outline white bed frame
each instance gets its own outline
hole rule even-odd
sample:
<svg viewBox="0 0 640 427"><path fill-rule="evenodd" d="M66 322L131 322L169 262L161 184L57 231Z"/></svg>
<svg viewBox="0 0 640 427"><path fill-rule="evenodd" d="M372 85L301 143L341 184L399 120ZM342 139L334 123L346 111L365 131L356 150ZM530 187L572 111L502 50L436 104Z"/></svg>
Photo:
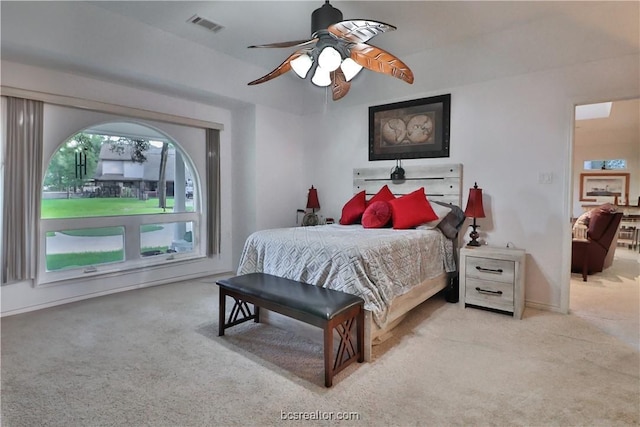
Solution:
<svg viewBox="0 0 640 427"><path fill-rule="evenodd" d="M354 195L365 189L368 199L386 184L396 196L408 194L423 186L429 200L443 202L461 206L462 198L462 164L443 164L428 166L403 166L405 173L405 180L400 182L391 180L390 175L393 168L383 167L354 169L353 176L353 189ZM364 352L366 361L371 361L372 346L380 343L391 337L393 328L399 324L408 312L447 286L447 274L444 273L437 277L426 281L414 287L408 293L394 299L388 311L387 322L383 328L378 327L373 320L372 312L365 310L365 323ZM321 330L308 325L266 310L261 310L261 321L302 334L321 344L323 339Z"/></svg>

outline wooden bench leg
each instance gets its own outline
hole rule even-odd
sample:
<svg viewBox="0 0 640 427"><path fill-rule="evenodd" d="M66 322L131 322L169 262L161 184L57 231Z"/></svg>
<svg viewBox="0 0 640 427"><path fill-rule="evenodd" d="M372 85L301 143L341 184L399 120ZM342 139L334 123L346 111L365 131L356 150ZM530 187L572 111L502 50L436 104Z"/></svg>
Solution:
<svg viewBox="0 0 640 427"><path fill-rule="evenodd" d="M361 363L365 361L364 352L365 354L364 347L364 307L360 305L360 310L357 319L357 350L359 355L358 362Z"/></svg>
<svg viewBox="0 0 640 427"><path fill-rule="evenodd" d="M352 363L356 360L360 363L364 361L364 311L362 305L354 307L342 315L328 321L324 328L324 353L325 375L325 387L331 387L333 376ZM334 360L333 352L334 353L333 343L334 330L338 332L340 339ZM355 326L356 332L355 338L352 332Z"/></svg>
<svg viewBox="0 0 640 427"><path fill-rule="evenodd" d="M324 353L325 387L332 387L333 369L333 325L327 323L324 328Z"/></svg>
<svg viewBox="0 0 640 427"><path fill-rule="evenodd" d="M225 325L226 303L226 293L224 288L220 287L219 290L219 329L218 336L223 336L224 334Z"/></svg>
<svg viewBox="0 0 640 427"><path fill-rule="evenodd" d="M236 325L253 319L257 324L259 321L259 307L253 303L253 315L247 301L242 300L242 296L234 292L230 292L221 287L219 295L219 331L218 336L224 336L224 330ZM226 319L226 297L229 296L233 298L235 302L230 312L228 322Z"/></svg>

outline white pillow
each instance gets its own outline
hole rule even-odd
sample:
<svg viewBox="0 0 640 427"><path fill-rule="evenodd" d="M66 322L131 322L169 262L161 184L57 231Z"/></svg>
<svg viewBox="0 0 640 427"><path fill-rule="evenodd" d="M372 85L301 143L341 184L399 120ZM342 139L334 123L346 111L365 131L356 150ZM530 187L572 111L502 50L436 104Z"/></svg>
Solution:
<svg viewBox="0 0 640 427"><path fill-rule="evenodd" d="M438 219L422 224L416 227L416 229L427 230L434 229L446 216L450 211L451 213L451 208L441 205L437 203L430 203L431 206L435 213L438 217Z"/></svg>

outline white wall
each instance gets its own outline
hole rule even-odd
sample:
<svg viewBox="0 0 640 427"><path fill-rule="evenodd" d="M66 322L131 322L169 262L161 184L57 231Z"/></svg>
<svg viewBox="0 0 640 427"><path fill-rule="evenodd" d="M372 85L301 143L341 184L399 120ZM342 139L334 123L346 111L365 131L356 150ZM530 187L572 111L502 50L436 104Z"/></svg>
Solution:
<svg viewBox="0 0 640 427"><path fill-rule="evenodd" d="M256 218L257 212L256 205L257 201L256 168L257 163L256 154L256 117L255 106L248 106L235 111L232 118L235 131L232 147L232 165L234 184L232 195L232 209L234 221L233 250L233 259L232 263L234 271L236 270L244 243L248 235L255 231L257 222Z"/></svg>
<svg viewBox="0 0 640 427"><path fill-rule="evenodd" d="M236 130L234 138L233 153L234 188L233 193L234 238L233 261L234 270L237 267L245 240L252 232L262 229L295 226L295 218L296 208L305 208L307 183L303 160L303 152L305 144L305 118L262 106L251 106L234 112L233 122Z"/></svg>
<svg viewBox="0 0 640 427"><path fill-rule="evenodd" d="M256 136L256 217L256 228L260 229L295 226L296 208L305 208L306 202L307 190L311 185L308 180L308 174L304 167L303 161L305 139L309 137L304 125L307 119L266 107L257 106L256 111L256 129L260 131Z"/></svg>
<svg viewBox="0 0 640 427"><path fill-rule="evenodd" d="M4 200L3 199L4 185L4 174L5 166L4 168L5 139L6 135L5 132L0 132L0 201ZM6 124L7 118L5 113L6 111L7 101L5 97L0 97L0 117L1 129L6 129ZM3 238L0 238L0 260L4 259L3 256ZM3 222L3 217L4 207L0 202L0 224L4 223ZM0 263L1 266L1 260Z"/></svg>
<svg viewBox="0 0 640 427"><path fill-rule="evenodd" d="M468 189L476 182L484 190L486 218L479 220L481 236L490 244L503 247L509 242L527 251L526 300L529 305L560 311L566 310L565 303L569 272L568 256L570 249L571 149L573 105L595 99L609 99L634 97L640 93L638 54L463 86L444 88L438 92L424 93L418 91L409 99L451 93L451 150L449 158L408 160L403 164L463 163L463 204L466 203ZM314 116L317 132L310 136L305 154L305 166L317 187L326 195L323 207L325 215L339 217L342 205L352 196L352 168L388 165L390 170L394 162L368 162L368 105L349 108L330 107L326 114ZM539 173L552 173L552 184L539 184Z"/></svg>

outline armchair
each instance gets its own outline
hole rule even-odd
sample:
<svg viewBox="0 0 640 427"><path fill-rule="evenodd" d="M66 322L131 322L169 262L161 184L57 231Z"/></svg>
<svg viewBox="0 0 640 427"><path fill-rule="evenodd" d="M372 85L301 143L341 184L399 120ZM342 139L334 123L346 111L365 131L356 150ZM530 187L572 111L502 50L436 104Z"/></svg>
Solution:
<svg viewBox="0 0 640 427"><path fill-rule="evenodd" d="M623 212L614 212L604 209L595 209L592 213L586 231L586 235L583 239L574 237L572 241L572 253L571 272L582 273L583 281L587 281L587 275L603 271L603 269L611 265L615 249L619 226L623 215Z"/></svg>

